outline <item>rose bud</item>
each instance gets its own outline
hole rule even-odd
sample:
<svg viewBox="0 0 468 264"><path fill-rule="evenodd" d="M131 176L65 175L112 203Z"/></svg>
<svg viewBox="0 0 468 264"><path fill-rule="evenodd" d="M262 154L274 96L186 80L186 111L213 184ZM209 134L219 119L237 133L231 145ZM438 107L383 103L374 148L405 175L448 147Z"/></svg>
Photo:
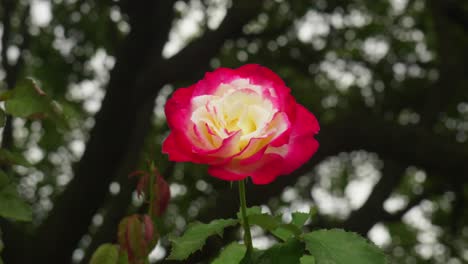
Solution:
<svg viewBox="0 0 468 264"><path fill-rule="evenodd" d="M134 264L139 264L144 262L148 255L157 243L159 237L149 216L145 215L133 215L126 217L120 222L118 230L118 241L121 248L127 252L129 263Z"/></svg>
<svg viewBox="0 0 468 264"><path fill-rule="evenodd" d="M164 179L158 172L157 174L156 181L154 187L154 192L155 196L154 200L154 204L153 209L154 207L153 215L157 216L161 216L166 210L169 203L170 197L170 189L168 184Z"/></svg>
<svg viewBox="0 0 468 264"><path fill-rule="evenodd" d="M153 210L153 215L160 216L164 213L167 208L170 198L170 189L168 184L165 180L155 168L153 173L156 177L153 189L154 193ZM149 198L149 185L148 187L150 181L149 177L149 173L144 171L136 171L132 173L131 172L130 177L134 177L136 176L140 177L140 178L137 184L137 192L138 196L145 194Z"/></svg>

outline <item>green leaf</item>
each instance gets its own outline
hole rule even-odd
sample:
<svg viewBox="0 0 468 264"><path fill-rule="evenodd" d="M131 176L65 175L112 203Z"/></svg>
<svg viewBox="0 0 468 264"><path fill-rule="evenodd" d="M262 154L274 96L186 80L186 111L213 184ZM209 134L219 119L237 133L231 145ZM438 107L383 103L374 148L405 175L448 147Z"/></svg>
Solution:
<svg viewBox="0 0 468 264"><path fill-rule="evenodd" d="M9 151L5 149L0 149L0 163L12 165L20 165L26 167L30 167L31 165L21 154L14 152Z"/></svg>
<svg viewBox="0 0 468 264"><path fill-rule="evenodd" d="M254 248L253 251L249 252L246 252L246 253L240 264L256 264L258 263L258 259L266 252L264 251L258 250Z"/></svg>
<svg viewBox="0 0 468 264"><path fill-rule="evenodd" d="M292 238L301 234L301 229L302 227L309 218L310 217L310 213L296 212L292 213L292 219L290 224L284 224L279 226L274 230L271 231L272 234L284 241L286 241Z"/></svg>
<svg viewBox="0 0 468 264"><path fill-rule="evenodd" d="M304 253L304 246L298 239L292 239L285 242L286 243L277 244L272 247L264 252L258 259L255 263L260 264L274 264L295 263L299 263L301 258Z"/></svg>
<svg viewBox="0 0 468 264"><path fill-rule="evenodd" d="M256 214L261 214L261 207L257 206L255 206L253 207L247 208L246 211L247 216L253 215ZM240 210L237 214L238 219L242 222L242 216Z"/></svg>
<svg viewBox="0 0 468 264"><path fill-rule="evenodd" d="M299 236L301 233L301 229L295 225L293 224L283 224L276 228L277 229L271 231L272 234L277 237L284 241L286 241L296 236Z"/></svg>
<svg viewBox="0 0 468 264"><path fill-rule="evenodd" d="M279 226L274 230L271 231L272 234L278 238L284 241L286 241L292 238L301 234L301 229L307 221L310 217L310 213L307 213L295 212L293 213L292 214L292 219L290 224L284 224Z"/></svg>
<svg viewBox="0 0 468 264"><path fill-rule="evenodd" d="M300 260L300 264L315 264L316 262L315 263L315 258L312 256L308 255L304 255Z"/></svg>
<svg viewBox="0 0 468 264"><path fill-rule="evenodd" d="M257 225L261 227L266 230L270 231L275 229L282 224L281 219L278 218L268 214L251 214L253 215L248 215L248 221L250 225Z"/></svg>
<svg viewBox="0 0 468 264"><path fill-rule="evenodd" d="M218 219L206 224L200 223L196 223L189 226L187 230L182 237L171 239L172 245L172 250L170 255L167 259L182 260L186 259L189 255L198 250L202 248L205 242L208 237L216 234L222 236L223 229L229 226L232 226L238 223L238 220L232 219Z"/></svg>
<svg viewBox="0 0 468 264"><path fill-rule="evenodd" d="M245 255L246 251L246 247L242 244L238 244L237 242L233 242L223 249L219 256L211 263L214 264L238 264L241 262Z"/></svg>
<svg viewBox="0 0 468 264"><path fill-rule="evenodd" d="M333 229L329 230L321 230L308 233L303 236L307 249L315 259L316 264L326 264L330 263L339 264L382 264L387 263L386 257L376 246L369 243L362 237L357 234L338 229Z"/></svg>
<svg viewBox="0 0 468 264"><path fill-rule="evenodd" d="M19 117L27 118L35 115L48 112L50 109L50 100L42 90L38 86L35 81L31 79L27 79L16 86L8 97L5 104L5 108L6 112L14 116Z"/></svg>
<svg viewBox="0 0 468 264"><path fill-rule="evenodd" d="M119 250L117 245L109 244L103 244L95 251L91 258L90 263L91 264L117 264L119 260Z"/></svg>
<svg viewBox="0 0 468 264"><path fill-rule="evenodd" d="M300 228L304 225L309 218L310 217L310 213L297 212L293 212L295 213L292 213L292 219L291 224L292 224Z"/></svg>
<svg viewBox="0 0 468 264"><path fill-rule="evenodd" d="M39 86L35 80L31 78L28 78L21 82L12 90L7 93L2 95L0 99L5 99L5 111L10 114L16 117L26 118L41 119L47 117L51 119L59 128L67 128L68 126L67 118L63 110L62 106L48 96Z"/></svg>
<svg viewBox="0 0 468 264"><path fill-rule="evenodd" d="M15 220L24 221L32 221L32 210L29 204L27 204L24 200L20 198L17 192L15 184L10 184L0 189L0 216L8 218Z"/></svg>

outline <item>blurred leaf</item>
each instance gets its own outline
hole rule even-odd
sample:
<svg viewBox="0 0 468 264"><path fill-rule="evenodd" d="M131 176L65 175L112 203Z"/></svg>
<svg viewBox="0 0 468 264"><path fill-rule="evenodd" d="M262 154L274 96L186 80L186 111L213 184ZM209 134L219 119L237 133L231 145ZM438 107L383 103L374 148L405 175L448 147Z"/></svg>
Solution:
<svg viewBox="0 0 468 264"><path fill-rule="evenodd" d="M103 244L95 251L91 258L90 263L91 264L122 264L127 263L126 258L122 257L119 257L119 248L117 245L111 244ZM123 260L124 258L124 262L122 262Z"/></svg>
<svg viewBox="0 0 468 264"><path fill-rule="evenodd" d="M265 252L266 251L258 250L254 248L252 252L246 252L246 253L240 264L257 264L259 259Z"/></svg>
<svg viewBox="0 0 468 264"><path fill-rule="evenodd" d="M172 243L172 250L170 255L167 259L182 260L186 259L189 255L198 250L202 248L205 242L208 237L216 234L222 236L223 229L229 226L232 226L238 223L238 221L234 219L218 219L214 220L207 224L197 223L190 225L182 237L179 237L174 239L170 239Z"/></svg>
<svg viewBox="0 0 468 264"><path fill-rule="evenodd" d="M11 165L20 165L25 167L29 167L32 166L21 154L14 152L9 151L5 149L0 149L0 163Z"/></svg>
<svg viewBox="0 0 468 264"><path fill-rule="evenodd" d="M386 257L381 250L374 245L371 244L362 237L354 233L332 228L331 230L321 230L308 233L303 236L307 249L315 259L317 264L335 263L336 264L382 264L387 263Z"/></svg>
<svg viewBox="0 0 468 264"><path fill-rule="evenodd" d="M237 243L238 242L233 242L227 246L223 249L218 257L211 263L214 264L237 264L241 262L244 257L246 252L246 248L245 245Z"/></svg>
<svg viewBox="0 0 468 264"><path fill-rule="evenodd" d="M254 207L247 208L246 211L247 216L253 215L256 214L261 214L261 207L259 206L252 206ZM238 213L237 211L237 216L240 221L242 222L242 216L240 210Z"/></svg>
<svg viewBox="0 0 468 264"><path fill-rule="evenodd" d="M51 120L43 120L42 123L42 127L44 131L38 143L38 145L42 148L49 150L54 150L58 148L63 144L64 144L63 139L63 134L61 134L57 128L57 125Z"/></svg>
<svg viewBox="0 0 468 264"><path fill-rule="evenodd" d="M272 234L284 241L286 241L302 233L301 230L302 227L309 218L310 217L310 213L295 212L293 213L292 214L292 219L290 224L283 224L279 226L274 230L272 230Z"/></svg>
<svg viewBox="0 0 468 264"><path fill-rule="evenodd" d="M6 101L5 106L6 112L12 115L17 117L28 118L34 115L42 114L47 112L50 108L50 101L45 94L32 79L27 79L16 86L11 92Z"/></svg>
<svg viewBox="0 0 468 264"><path fill-rule="evenodd" d="M300 260L300 264L315 264L316 262L315 263L315 258L313 256L307 255L303 255L305 256L302 256Z"/></svg>
<svg viewBox="0 0 468 264"><path fill-rule="evenodd" d="M306 222L309 218L311 214L309 213L297 212L293 212L292 215L292 219L291 223L299 228L301 228Z"/></svg>
<svg viewBox="0 0 468 264"><path fill-rule="evenodd" d="M273 264L294 263L299 263L300 258L304 255L304 246L298 239L292 239L285 242L286 243L277 244L265 251L258 259L256 263L259 264Z"/></svg>
<svg viewBox="0 0 468 264"><path fill-rule="evenodd" d="M6 112L16 117L38 119L48 118L52 119L57 126L61 128L66 128L68 125L64 113L60 104L50 98L39 86L35 80L31 78L28 78L21 82L11 91L4 97L6 98L5 107Z"/></svg>
<svg viewBox="0 0 468 264"><path fill-rule="evenodd" d="M4 171L0 170L0 189L1 189L6 186L9 182L10 181L8 176Z"/></svg>
<svg viewBox="0 0 468 264"><path fill-rule="evenodd" d="M282 224L281 219L278 218L268 214L253 214L248 216L248 220L250 225L257 225L261 227L266 230L270 231L275 229Z"/></svg>
<svg viewBox="0 0 468 264"><path fill-rule="evenodd" d="M295 236L299 236L302 232L296 225L290 224L283 224L279 226L276 229L271 231L272 234L284 241L286 241L294 237Z"/></svg>
<svg viewBox="0 0 468 264"><path fill-rule="evenodd" d="M0 189L0 216L15 220L24 221L32 221L32 210L29 204L26 203L19 195L16 189L16 184L10 184Z"/></svg>

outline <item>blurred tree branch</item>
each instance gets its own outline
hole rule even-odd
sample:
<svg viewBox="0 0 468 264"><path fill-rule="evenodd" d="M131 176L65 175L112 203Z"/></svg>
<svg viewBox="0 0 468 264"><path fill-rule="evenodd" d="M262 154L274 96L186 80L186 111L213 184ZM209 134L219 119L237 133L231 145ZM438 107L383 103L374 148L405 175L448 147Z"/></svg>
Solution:
<svg viewBox="0 0 468 264"><path fill-rule="evenodd" d="M250 3L245 0L233 1L233 5L229 10L219 27L215 30L205 32L202 37L194 40L174 56L166 60L153 60L154 63L144 72L143 72L137 81L137 83L146 88L140 95L139 100L146 100L155 96L155 92L154 85L157 80L154 74L156 72L162 72L165 84L180 80L180 76L184 76L185 79L190 79L201 76L209 67L209 62L219 51L226 39L238 36L242 33L243 26L258 14L263 1L257 1Z"/></svg>
<svg viewBox="0 0 468 264"><path fill-rule="evenodd" d="M448 18L462 27L462 29L468 32L468 13L463 8L463 4L465 4L460 1L452 0L437 0L435 1L441 10L443 10Z"/></svg>
<svg viewBox="0 0 468 264"><path fill-rule="evenodd" d="M188 78L208 67L209 60L217 53L227 35L240 31L242 27L251 18L244 12L251 9L242 1L236 2L218 29L208 33L201 38L188 45L185 49L165 63L162 63L161 50L166 41L172 21L172 1L160 1L155 4L152 0L148 3L129 4L128 12L132 29L121 52L117 56L117 63L113 69L105 98L101 110L96 117L96 125L91 133L85 152L75 172L75 176L54 204L54 209L39 229L30 249L34 253L25 257L36 262L53 263L64 263L68 261L81 236L86 233L92 216L104 201L109 183L121 173L127 175L136 164L138 155L149 127L155 98L161 86L168 81L183 76ZM63 249L58 253L54 247L59 243ZM148 41L147 35L153 36L152 41ZM147 66L154 63L159 66ZM83 195L85 189L87 194Z"/></svg>
<svg viewBox="0 0 468 264"><path fill-rule="evenodd" d="M92 131L82 158L75 170L75 176L54 204L54 208L40 227L30 246L32 255L25 257L31 259L21 263L28 263L32 261L48 263L66 263L70 261L71 254L77 246L78 242L87 231L92 217L103 204L108 193L108 187L111 181L121 175L127 176L138 162L144 140L151 124L150 120L154 110L154 99L143 102L137 101L136 97L142 88L134 85L136 77L147 65L149 54L155 53L154 49L163 46L166 41L172 18L172 1L140 1L135 12L130 12L132 28L116 58L116 65L112 71L106 94L100 112L95 116L96 124ZM62 250L58 253L55 248L60 243ZM154 86L156 91L162 86L162 82ZM132 188L126 184L123 188Z"/></svg>
<svg viewBox="0 0 468 264"><path fill-rule="evenodd" d="M138 162L144 140L149 128L156 95L164 84L200 76L209 69L210 59L217 55L225 40L243 36L243 26L258 14L262 3L257 1L235 1L218 29L209 31L190 43L172 58L162 59L161 52L167 40L174 16L172 7L173 1L168 0L158 1L121 1L122 12L129 16L131 29L124 46L117 55L117 62L112 72L106 95L82 159L75 169L75 177L54 204L54 208L31 242L13 253L7 246L6 251L17 255L7 259L7 263L67 263L81 236L87 233L91 217L105 204L108 197L107 189L111 181L125 178ZM299 176L310 172L319 161L343 151L362 149L376 153L385 160L392 160L398 163L415 165L427 170L430 178L436 181L448 180L463 185L468 181L462 176L468 172L466 144L457 143L454 139L433 133L432 128L440 112L447 107L449 100L458 100L457 92L450 79L463 79L464 68L457 69L452 66L460 66L461 53L450 51L452 45L457 39L452 36L439 47L441 59L439 66L441 77L421 103L426 105L426 111L421 112L423 126L399 126L396 121L384 120L378 116L370 115L368 109L347 114L331 122L324 120L321 133L318 137L321 147L316 156L293 175L282 177L269 186L248 186L249 205L264 204L272 197L280 195L285 186L294 184ZM365 204L355 212L343 225L355 231L366 233L376 222L398 220L410 209L424 199L436 192L430 192L413 198L405 209L392 215L385 212L381 206L396 187L402 174L402 167L386 165L383 177L377 184ZM110 200L112 204L109 208L109 216L105 221L105 228L99 231L90 249L95 248L100 242L109 240L121 215L125 214L129 202L133 186L122 185L121 195ZM228 188L218 191L217 206L200 216L200 220L208 221L216 217L230 217L238 210L238 204L231 198L236 195L234 190ZM302 60L297 68L306 69L310 56L297 59L291 58L291 63ZM438 25L439 41L444 39L444 22ZM2 57L6 58L7 45L3 45ZM398 104L400 99L397 95L391 103ZM449 92L443 92L445 87L454 88ZM30 255L24 257L23 251L29 251ZM61 245L61 251L56 250L56 245ZM359 216L367 221L358 222ZM3 0L10 4L15 1ZM432 172L444 172L439 175ZM362 217L371 214L371 218ZM19 241L26 240L22 236Z"/></svg>
<svg viewBox="0 0 468 264"><path fill-rule="evenodd" d="M428 128L431 128L439 119L442 112L459 97L461 91L465 89L464 84L460 82L468 72L464 67L459 67L460 63L463 64L464 57L459 54L466 54L465 41L459 41L463 38L459 31L455 30L447 30L447 28L453 27L454 22L461 22L456 19L459 16L464 16L463 11L456 5L454 1L438 1L429 1L428 7L432 15L435 33L435 48L437 51L438 57L436 61L439 73L439 77L435 83L431 85L424 101L425 103L421 118L421 123ZM467 23L466 14L464 19ZM468 30L468 26L464 28Z"/></svg>

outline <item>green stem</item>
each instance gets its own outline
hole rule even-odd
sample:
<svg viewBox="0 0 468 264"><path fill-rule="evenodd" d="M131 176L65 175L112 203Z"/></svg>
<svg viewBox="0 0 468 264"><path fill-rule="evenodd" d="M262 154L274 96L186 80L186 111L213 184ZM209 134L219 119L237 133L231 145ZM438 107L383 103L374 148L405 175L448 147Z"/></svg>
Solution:
<svg viewBox="0 0 468 264"><path fill-rule="evenodd" d="M155 197L154 188L154 183L156 176L154 172L154 166L152 162L150 166L149 181L149 205L148 214L152 220L153 222L154 216L153 217L154 208L153 210L154 204L154 195Z"/></svg>
<svg viewBox="0 0 468 264"><path fill-rule="evenodd" d="M241 180L237 182L239 183L239 189L240 207L242 218L242 222L244 230L244 244L245 244L247 248L247 252L251 252L253 249L252 243L252 239L246 211L247 207L246 205L245 184L245 180Z"/></svg>

